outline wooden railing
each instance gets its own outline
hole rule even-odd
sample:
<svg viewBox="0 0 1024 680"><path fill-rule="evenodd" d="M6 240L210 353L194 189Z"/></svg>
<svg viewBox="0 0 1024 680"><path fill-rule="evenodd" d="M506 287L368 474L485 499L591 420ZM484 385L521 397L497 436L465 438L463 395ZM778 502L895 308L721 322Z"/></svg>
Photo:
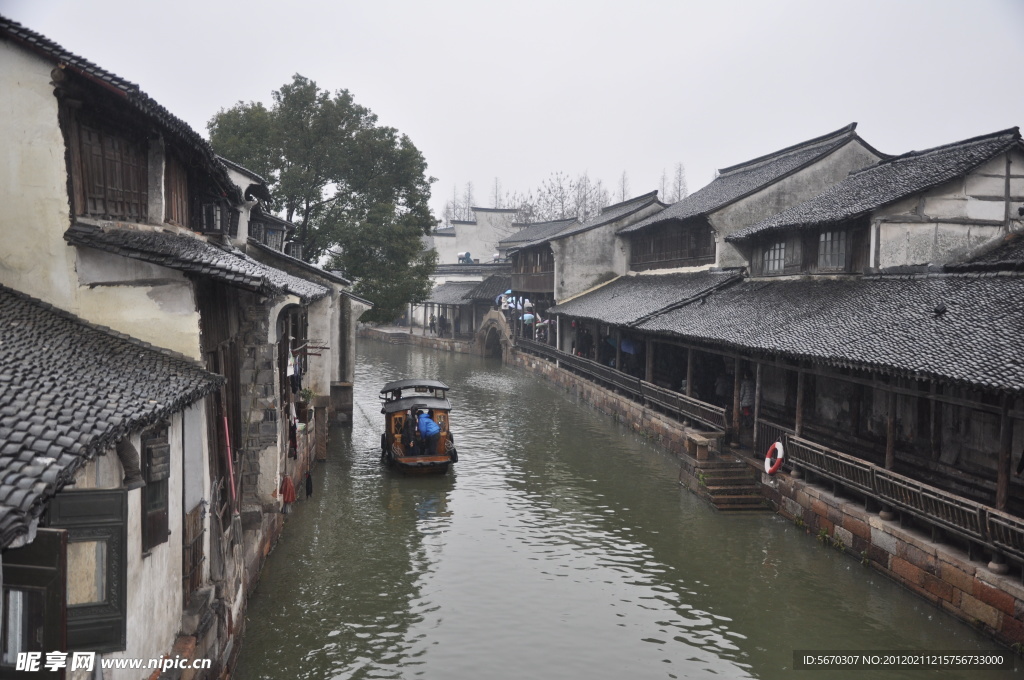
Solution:
<svg viewBox="0 0 1024 680"><path fill-rule="evenodd" d="M892 506L911 515L923 523L948 531L1000 553L1006 553L1024 560L1024 520L980 503L929 485L847 454L842 453L808 440L791 435L786 438L785 449L789 464L806 469L847 487L855 489L878 502Z"/></svg>
<svg viewBox="0 0 1024 680"><path fill-rule="evenodd" d="M727 429L725 409L658 386L599 363L595 361L563 352L554 347L519 337L516 344L519 348L558 363L562 367L590 380L616 390L635 401L659 407L669 415L681 420L688 419L697 421L715 430Z"/></svg>

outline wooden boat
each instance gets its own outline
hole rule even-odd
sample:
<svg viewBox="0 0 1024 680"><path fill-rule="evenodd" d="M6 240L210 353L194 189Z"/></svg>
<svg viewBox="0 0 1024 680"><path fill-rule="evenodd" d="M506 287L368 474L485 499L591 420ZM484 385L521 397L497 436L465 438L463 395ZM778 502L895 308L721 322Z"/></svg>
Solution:
<svg viewBox="0 0 1024 680"><path fill-rule="evenodd" d="M419 474L444 473L459 459L449 423L451 404L446 394L450 387L441 381L426 379L405 379L386 383L380 393L385 424L385 430L381 437L381 453L382 461L395 468L407 473ZM419 437L415 422L416 414L421 411L425 413L441 428L436 445L427 451L427 444Z"/></svg>

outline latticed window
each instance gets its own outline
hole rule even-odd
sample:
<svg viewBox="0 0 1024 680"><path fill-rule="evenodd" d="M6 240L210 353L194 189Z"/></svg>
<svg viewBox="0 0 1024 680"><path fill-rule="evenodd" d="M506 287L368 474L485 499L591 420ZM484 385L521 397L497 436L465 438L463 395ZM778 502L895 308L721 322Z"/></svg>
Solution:
<svg viewBox="0 0 1024 680"><path fill-rule="evenodd" d="M82 124L77 128L80 148L78 168L81 204L77 208L77 214L110 219L141 222L146 221L148 210L148 190L147 155L143 146L116 134Z"/></svg>
<svg viewBox="0 0 1024 680"><path fill-rule="evenodd" d="M818 269L845 269L847 258L849 239L849 233L845 230L837 230L835 231L824 231L820 234L818 252Z"/></svg>
<svg viewBox="0 0 1024 680"><path fill-rule="evenodd" d="M767 273L772 272L781 272L785 269L786 242L783 240L775 243L763 253L763 272Z"/></svg>

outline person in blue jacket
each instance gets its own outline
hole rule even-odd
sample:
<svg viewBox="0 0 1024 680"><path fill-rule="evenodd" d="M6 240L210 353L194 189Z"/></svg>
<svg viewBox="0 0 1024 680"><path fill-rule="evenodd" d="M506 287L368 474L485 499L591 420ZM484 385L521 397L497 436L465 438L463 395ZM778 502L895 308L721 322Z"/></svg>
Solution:
<svg viewBox="0 0 1024 680"><path fill-rule="evenodd" d="M420 435L424 443L422 450L423 455L436 455L438 442L440 434L440 426L428 415L421 410L417 412L417 423Z"/></svg>

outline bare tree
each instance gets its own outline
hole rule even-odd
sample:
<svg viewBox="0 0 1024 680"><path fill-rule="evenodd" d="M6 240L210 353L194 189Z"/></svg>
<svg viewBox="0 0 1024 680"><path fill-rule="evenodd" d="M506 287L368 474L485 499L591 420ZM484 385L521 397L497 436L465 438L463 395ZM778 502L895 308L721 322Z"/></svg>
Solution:
<svg viewBox="0 0 1024 680"><path fill-rule="evenodd" d="M493 207L497 209L502 207L501 186L499 178L495 177L492 191Z"/></svg>
<svg viewBox="0 0 1024 680"><path fill-rule="evenodd" d="M627 174L624 170L619 180L618 193L619 202L623 202L630 198L629 183Z"/></svg>
<svg viewBox="0 0 1024 680"><path fill-rule="evenodd" d="M688 196L688 189L686 179L685 169L682 162L678 162L675 167L672 184L669 197L669 202L673 203L682 200Z"/></svg>

